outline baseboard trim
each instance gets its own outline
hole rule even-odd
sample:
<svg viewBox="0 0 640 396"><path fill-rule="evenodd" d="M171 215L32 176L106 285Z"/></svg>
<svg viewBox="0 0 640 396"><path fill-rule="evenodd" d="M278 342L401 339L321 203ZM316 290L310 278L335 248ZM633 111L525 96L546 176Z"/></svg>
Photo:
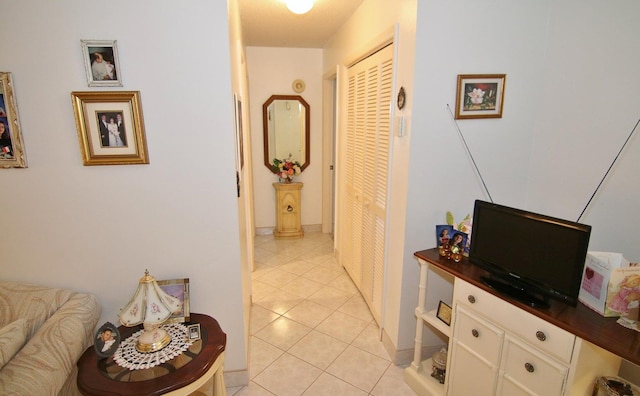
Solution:
<svg viewBox="0 0 640 396"><path fill-rule="evenodd" d="M393 363L397 366L406 367L412 363L414 355L414 349L395 350L396 349L391 340L383 328L382 335L382 342ZM446 345L437 345L435 346L423 346L422 349L421 356L431 357L435 352L439 351L442 347L446 347Z"/></svg>
<svg viewBox="0 0 640 396"><path fill-rule="evenodd" d="M223 375L225 383L225 387L229 388L236 387L240 387L245 386L249 384L249 374L248 370L238 370L234 371L224 371Z"/></svg>
<svg viewBox="0 0 640 396"><path fill-rule="evenodd" d="M274 227L257 227L255 230L255 235L263 236L264 235L273 235ZM322 225L320 224L316 224L312 225L302 225L303 231L306 232L321 232L322 230Z"/></svg>

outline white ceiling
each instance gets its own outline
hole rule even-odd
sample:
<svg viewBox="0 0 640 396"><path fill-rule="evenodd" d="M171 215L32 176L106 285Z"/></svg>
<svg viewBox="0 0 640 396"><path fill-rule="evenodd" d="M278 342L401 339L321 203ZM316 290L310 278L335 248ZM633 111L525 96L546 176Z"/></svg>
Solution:
<svg viewBox="0 0 640 396"><path fill-rule="evenodd" d="M301 15L294 14L288 10L283 0L238 0L244 41L246 46L292 47L297 48L321 48L355 11L364 0L315 0L314 6L307 14Z"/></svg>

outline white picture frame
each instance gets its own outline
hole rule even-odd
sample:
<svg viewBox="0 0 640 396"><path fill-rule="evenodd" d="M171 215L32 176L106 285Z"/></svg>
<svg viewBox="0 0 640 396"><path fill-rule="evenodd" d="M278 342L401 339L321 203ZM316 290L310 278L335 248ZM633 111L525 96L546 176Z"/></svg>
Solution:
<svg viewBox="0 0 640 396"><path fill-rule="evenodd" d="M86 75L89 87L123 87L122 78L116 40L81 40L82 51L85 67Z"/></svg>

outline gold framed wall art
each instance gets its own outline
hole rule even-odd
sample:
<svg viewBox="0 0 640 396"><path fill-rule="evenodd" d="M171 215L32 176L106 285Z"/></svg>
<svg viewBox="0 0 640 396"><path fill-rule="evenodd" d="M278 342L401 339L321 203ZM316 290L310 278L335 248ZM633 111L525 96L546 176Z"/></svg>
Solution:
<svg viewBox="0 0 640 396"><path fill-rule="evenodd" d="M140 91L110 91L108 92L72 92L71 94L77 129L84 165L108 165L149 164L149 159L147 149L140 95Z"/></svg>
<svg viewBox="0 0 640 396"><path fill-rule="evenodd" d="M27 162L23 142L16 101L12 79L12 74L9 72L0 72L0 168L27 168Z"/></svg>
<svg viewBox="0 0 640 396"><path fill-rule="evenodd" d="M455 119L492 118L502 118L506 74L469 74L465 75L458 75L457 84L456 107Z"/></svg>

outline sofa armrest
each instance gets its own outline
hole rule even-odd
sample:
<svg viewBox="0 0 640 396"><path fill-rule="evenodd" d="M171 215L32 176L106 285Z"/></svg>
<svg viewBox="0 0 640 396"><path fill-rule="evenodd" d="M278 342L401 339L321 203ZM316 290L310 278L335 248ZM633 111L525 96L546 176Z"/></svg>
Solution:
<svg viewBox="0 0 640 396"><path fill-rule="evenodd" d="M6 364L0 372L0 395L54 395L58 394L70 375L74 373L77 361L81 355L91 343L94 330L101 313L101 308L95 296L90 294L77 293L61 306L41 327L11 361Z"/></svg>

